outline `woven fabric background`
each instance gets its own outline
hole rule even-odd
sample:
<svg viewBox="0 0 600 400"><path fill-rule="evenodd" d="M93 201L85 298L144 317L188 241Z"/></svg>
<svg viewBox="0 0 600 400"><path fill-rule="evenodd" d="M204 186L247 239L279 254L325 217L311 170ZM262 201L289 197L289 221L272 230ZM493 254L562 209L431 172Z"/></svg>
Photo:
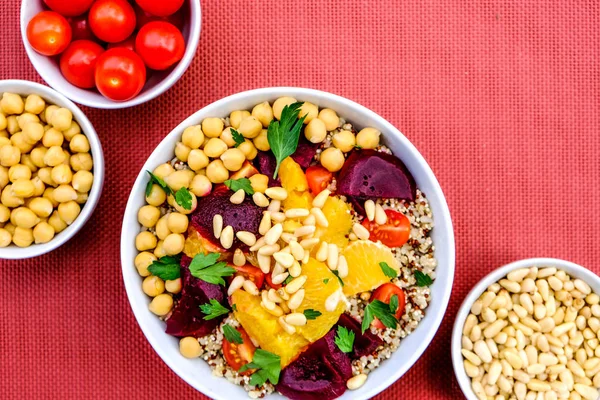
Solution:
<svg viewBox="0 0 600 400"><path fill-rule="evenodd" d="M156 100L133 109L106 111L84 108L103 142L107 166L104 194L91 222L71 241L50 255L19 262L0 261L0 396L4 399L205 399L170 371L150 347L133 318L122 283L119 250L121 220L130 188L145 159L166 134L183 119L205 105L232 93L259 87L286 85L316 88L348 97L376 111L394 124L412 140L432 166L446 194L453 217L457 242L457 265L453 294L447 315L434 341L413 369L376 399L462 399L451 368L449 344L453 317L470 288L490 270L513 260L535 256L567 258L600 273L598 240L600 184L600 3L594 0L541 1L537 0L307 0L301 1L203 0L203 27L198 53L190 69L176 86ZM42 82L25 55L19 31L19 0L1 0L2 32L0 78L18 78Z"/></svg>

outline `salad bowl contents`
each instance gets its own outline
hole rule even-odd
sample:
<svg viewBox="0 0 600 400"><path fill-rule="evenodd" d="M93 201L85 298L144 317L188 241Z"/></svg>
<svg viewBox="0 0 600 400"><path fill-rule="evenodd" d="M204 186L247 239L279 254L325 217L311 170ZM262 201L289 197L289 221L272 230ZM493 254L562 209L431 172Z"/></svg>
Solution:
<svg viewBox="0 0 600 400"><path fill-rule="evenodd" d="M171 151L175 157L161 159L138 180L145 185L142 203L134 210L139 228L135 236L121 239L135 242L135 256L124 261L124 269L138 271L138 287L147 297L147 309L161 321L163 331L177 339L180 355L190 360L205 360L215 377L223 377L246 390L253 399L277 393L292 399L335 399L349 390L359 390L368 383L369 375L388 360L424 317L433 295L430 286L436 281L438 263L433 238L434 214L428 200L403 162L380 140L386 135L374 127L357 128L332 108L320 107L302 97L281 96L231 110L227 116L206 115L190 125L184 122Z"/></svg>

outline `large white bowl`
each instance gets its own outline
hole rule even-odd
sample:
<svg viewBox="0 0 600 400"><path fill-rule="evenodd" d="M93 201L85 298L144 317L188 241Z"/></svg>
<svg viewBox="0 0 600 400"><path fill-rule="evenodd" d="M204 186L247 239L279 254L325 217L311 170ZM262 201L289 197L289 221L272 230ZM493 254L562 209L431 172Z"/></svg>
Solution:
<svg viewBox="0 0 600 400"><path fill-rule="evenodd" d="M439 262L436 272L437 277L432 286L432 299L425 316L415 331L402 341L401 345L391 358L370 374L366 384L358 390L346 392L342 399L368 399L391 385L405 373L422 354L434 336L443 318L450 296L454 274L455 252L454 238L449 210L439 184L429 166L411 142L388 122L372 111L354 102L336 95L316 90L284 87L259 89L236 94L208 105L185 120L162 141L148 158L134 184L124 216L121 240L121 256L124 282L132 309L141 328L151 345L170 368L193 387L214 399L225 400L248 398L242 387L230 383L225 379L212 376L209 366L201 359L188 360L179 353L177 338L165 334L165 324L148 310L149 299L141 289L142 278L138 274L134 265L134 259L137 253L133 240L141 228L137 220L137 211L145 202L144 192L147 181L146 170L152 170L160 164L173 158L175 145L186 127L200 123L204 118L214 116L225 117L235 110L251 109L254 105L266 101L272 102L280 96L291 96L301 101L309 101L319 106L332 108L358 128L369 126L377 128L382 132L386 143L396 155L400 157L414 177L419 188L428 196L434 215L435 225L432 235L435 245L435 254ZM272 399L283 398L278 395L271 395Z"/></svg>
<svg viewBox="0 0 600 400"><path fill-rule="evenodd" d="M461 353L462 345L461 341L462 337L462 331L467 317L470 313L471 306L490 285L504 278L511 271L522 268L541 267L555 267L563 270L573 277L581 279L587 283L595 293L600 293L600 277L582 266L571 262L552 258L531 258L514 262L503 266L495 270L486 276L475 285L463 302L457 314L453 328L451 343L452 361L454 372L460 387L467 400L478 400L471 386L471 378L468 377L464 368L463 357Z"/></svg>
<svg viewBox="0 0 600 400"><path fill-rule="evenodd" d="M135 106L150 101L170 89L182 76L188 68L196 52L199 41L201 29L201 7L200 0L187 0L182 7L187 7L184 24L183 34L186 44L185 54L180 62L173 68L166 71L153 71L141 92L134 98L128 101L119 102L108 99L95 90L88 90L79 88L71 84L63 77L58 64L59 57L49 57L39 54L32 48L27 39L27 26L30 20L38 13L44 9L42 0L23 0L21 7L20 24L23 43L27 54L34 67L40 75L49 85L75 102L86 106L103 109L120 109Z"/></svg>
<svg viewBox="0 0 600 400"><path fill-rule="evenodd" d="M0 96L5 92L15 93L21 95L38 94L48 102L68 109L72 112L73 118L80 126L83 134L87 137L90 144L91 153L94 165L93 167L94 181L86 203L82 209L80 214L72 224L63 231L58 234L50 241L44 244L34 244L26 248L20 248L13 244L5 248L0 248L0 259L22 259L35 257L49 252L61 246L76 234L90 218L101 196L104 178L104 158L100 141L92 124L81 110L73 103L61 94L46 86L32 82L20 80L1 80L0 85Z"/></svg>

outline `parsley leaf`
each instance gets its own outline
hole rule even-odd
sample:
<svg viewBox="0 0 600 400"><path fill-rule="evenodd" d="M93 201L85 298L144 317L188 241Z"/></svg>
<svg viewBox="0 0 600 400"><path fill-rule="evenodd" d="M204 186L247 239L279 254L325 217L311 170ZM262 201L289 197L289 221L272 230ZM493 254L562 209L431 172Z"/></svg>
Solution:
<svg viewBox="0 0 600 400"><path fill-rule="evenodd" d="M375 316L388 328L397 328L398 321L395 316L390 310L390 305L382 302L379 300L375 300L366 306L364 311L364 315L361 328L363 333L368 329Z"/></svg>
<svg viewBox="0 0 600 400"><path fill-rule="evenodd" d="M231 133L234 141L235 142L234 147L236 147L236 148L240 145L245 142L245 139L243 135L241 134L236 130L232 128L230 128Z"/></svg>
<svg viewBox="0 0 600 400"><path fill-rule="evenodd" d="M164 192L168 195L172 194L172 191L165 181L148 170L147 173L150 175L150 179L146 187L146 196L149 196L151 192L153 183L154 184L156 184L162 188Z"/></svg>
<svg viewBox="0 0 600 400"><path fill-rule="evenodd" d="M241 335L239 331L228 324L223 325L223 331L225 338L228 342L238 344L242 344L243 340Z"/></svg>
<svg viewBox="0 0 600 400"><path fill-rule="evenodd" d="M433 280L426 274L418 270L415 270L414 273L417 285L418 286L420 287L429 286L433 283Z"/></svg>
<svg viewBox="0 0 600 400"><path fill-rule="evenodd" d="M313 320L322 315L323 314L319 311L312 309L307 309L303 312L307 320Z"/></svg>
<svg viewBox="0 0 600 400"><path fill-rule="evenodd" d="M237 306L234 302L234 304L232 304L232 309L233 311L237 311Z"/></svg>
<svg viewBox="0 0 600 400"><path fill-rule="evenodd" d="M333 270L332 273L336 276L340 283L343 288L345 285L345 284L342 279L339 275L339 272L337 270Z"/></svg>
<svg viewBox="0 0 600 400"><path fill-rule="evenodd" d="M250 385L261 386L268 380L275 385L278 383L281 370L280 358L281 357L270 352L261 349L257 349L254 354L252 362L245 365L240 368L239 372L243 372L253 368L258 370L252 374L250 381Z"/></svg>
<svg viewBox="0 0 600 400"><path fill-rule="evenodd" d="M282 161L296 151L299 139L300 132L304 122L305 116L298 118L303 102L296 102L283 108L280 120L272 120L268 128L267 138L272 151L275 156L277 162L273 177L273 179L276 179Z"/></svg>
<svg viewBox="0 0 600 400"><path fill-rule="evenodd" d="M286 285L294 279L290 274L284 281L283 284Z"/></svg>
<svg viewBox="0 0 600 400"><path fill-rule="evenodd" d="M214 284L219 284L225 286L225 282L221 277L232 276L236 270L228 266L226 262L216 262L220 256L220 253L214 253L204 254L200 253L194 257L189 267L191 275L206 282Z"/></svg>
<svg viewBox="0 0 600 400"><path fill-rule="evenodd" d="M232 180L230 179L225 181L224 184L234 192L236 192L241 189L242 189L249 195L253 195L254 191L252 187L251 182L248 178L241 178L236 180Z"/></svg>
<svg viewBox="0 0 600 400"><path fill-rule="evenodd" d="M175 199L176 203L186 210L191 210L192 206L192 195L187 188L183 187L182 186L175 194Z"/></svg>
<svg viewBox="0 0 600 400"><path fill-rule="evenodd" d="M354 343L355 335L353 331L349 330L342 326L338 326L337 330L337 334L335 338L335 342L338 347L342 352L347 353L352 352Z"/></svg>
<svg viewBox="0 0 600 400"><path fill-rule="evenodd" d="M229 313L229 309L220 304L216 299L210 299L210 303L203 304L199 306L202 312L207 315L202 319L206 320L210 320Z"/></svg>
<svg viewBox="0 0 600 400"><path fill-rule="evenodd" d="M396 278L397 276L397 271L389 266L386 262L380 262L379 265L386 276L392 278Z"/></svg>
<svg viewBox="0 0 600 400"><path fill-rule="evenodd" d="M329 278L325 278L327 279L323 279L323 282L326 286L328 284L329 280Z"/></svg>
<svg viewBox="0 0 600 400"><path fill-rule="evenodd" d="M152 263L148 268L151 274L156 276L164 280L172 280L176 279L180 277L180 256L164 256L159 259L152 262Z"/></svg>
<svg viewBox="0 0 600 400"><path fill-rule="evenodd" d="M389 303L390 311L391 313L395 314L398 309L399 304L398 295L394 294L391 298Z"/></svg>

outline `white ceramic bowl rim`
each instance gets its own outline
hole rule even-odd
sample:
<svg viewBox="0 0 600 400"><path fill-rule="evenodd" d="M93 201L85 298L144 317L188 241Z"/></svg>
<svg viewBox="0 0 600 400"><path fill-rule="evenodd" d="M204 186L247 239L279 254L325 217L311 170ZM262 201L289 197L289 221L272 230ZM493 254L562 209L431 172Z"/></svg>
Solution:
<svg viewBox="0 0 600 400"><path fill-rule="evenodd" d="M183 57L175 67L159 82L148 89L144 88L140 94L131 100L120 102L113 101L103 97L100 93L78 88L68 82L61 74L59 69L46 57L38 53L32 48L27 39L27 25L30 19L42 8L41 4L34 9L33 1L40 4L42 0L23 0L20 12L20 24L22 39L28 58L45 82L58 91L63 93L75 102L90 107L104 109L121 109L135 106L149 101L159 96L171 88L183 75L189 67L196 53L200 38L202 17L200 0L189 0L189 36L183 35L186 40L186 49Z"/></svg>
<svg viewBox="0 0 600 400"><path fill-rule="evenodd" d="M272 101L279 97L286 95L335 109L358 127L367 125L376 127L385 133L389 147L402 147L403 154L396 153L413 173L418 170L420 176L415 178L419 187L429 186L424 190L430 200L435 199L434 219L437 223L431 235L437 235L436 254L439 264L436 270L437 278L431 287L432 299L425 316L415 331L405 338L393 357L372 373L364 386L355 391L345 393L340 399L368 399L385 389L402 376L418 359L432 340L444 316L451 292L454 273L455 252L454 237L449 210L440 186L431 169L412 143L392 125L374 112L348 99L318 90L287 87L277 87L252 90L235 94L206 106L189 117L173 130L154 150L141 170L134 184L124 215L121 243L121 254L124 282L132 309L141 329L154 349L168 366L178 375L192 386L211 398L229 400L235 391L225 385L236 386L228 382L214 384L209 381L216 378L203 375L194 379L191 365L178 352L175 342L168 346L164 344L166 333L154 321L160 321L148 311L147 305L149 301L140 288L141 279L133 266L133 260L136 254L133 237L139 228L136 217L138 208L144 203L143 193L147 178L146 170L152 170L172 157L174 147L185 127L199 123L201 119L210 116L223 116L235 109L245 109L266 100ZM409 353L400 358L400 350L404 348ZM394 358L396 369L391 368ZM339 108L345 108L345 112L340 112ZM270 395L274 399L283 397Z"/></svg>
<svg viewBox="0 0 600 400"><path fill-rule="evenodd" d="M73 118L80 126L82 132L88 139L94 164L93 168L94 180L88 199L76 220L63 231L58 234L50 241L44 244L34 244L26 248L20 248L12 244L8 247L0 249L0 259L21 259L35 257L49 252L61 246L74 236L90 218L101 196L104 178L104 160L102 147L94 127L82 111L72 102L60 93L49 87L33 82L21 80L0 80L0 94L6 92L16 93L22 95L37 94L50 103L67 108L72 112Z"/></svg>
<svg viewBox="0 0 600 400"><path fill-rule="evenodd" d="M522 268L528 268L536 266L541 267L555 267L563 270L573 277L582 279L591 286L594 293L600 293L600 277L584 267L575 263L555 258L530 258L513 262L496 269L487 275L476 284L471 290L461 305L458 312L454 323L451 342L452 362L455 375L461 389L468 400L478 400L471 387L471 378L468 377L464 369L463 358L461 353L462 345L461 341L462 337L462 330L467 317L470 313L470 308L477 298L492 284L503 278L511 271Z"/></svg>

